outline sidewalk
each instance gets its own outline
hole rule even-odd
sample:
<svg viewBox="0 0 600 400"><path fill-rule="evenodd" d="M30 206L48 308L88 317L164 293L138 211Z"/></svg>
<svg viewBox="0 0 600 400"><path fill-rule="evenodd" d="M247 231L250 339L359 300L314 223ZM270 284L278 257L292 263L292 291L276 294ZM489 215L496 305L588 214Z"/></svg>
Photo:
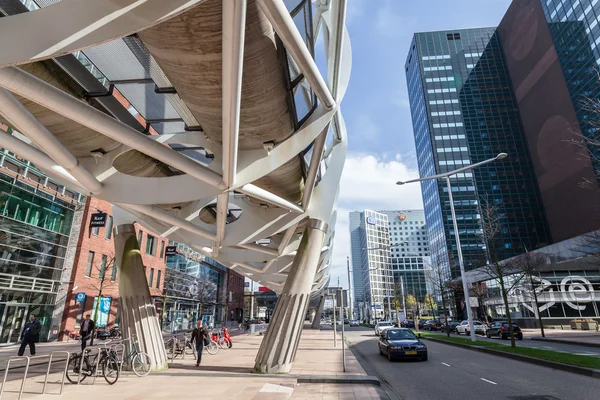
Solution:
<svg viewBox="0 0 600 400"><path fill-rule="evenodd" d="M316 331L305 328L301 338L292 373L288 375L261 375L252 373L255 358L263 336L240 335L233 338L233 349L222 349L214 356L204 353L201 367L195 367L195 360L190 357L175 360L167 371L152 374L142 379L125 372L114 386L110 386L100 377L96 379L96 385L92 386L88 379L80 386L66 384L61 399L74 400L81 398L125 399L129 400L177 398L178 400L203 398L212 399L286 400L293 399L389 399L383 390L372 382L366 383L323 383L327 380L353 379L358 382L369 378L350 350L346 349L347 373L342 372L341 343L338 339L338 347L333 347L333 333L329 331ZM35 394L42 391L43 380L43 376L27 379L23 399L56 399L56 396ZM16 398L20 381L12 381L7 386L4 400ZM58 392L59 373L50 374L48 391L54 393Z"/></svg>
<svg viewBox="0 0 600 400"><path fill-rule="evenodd" d="M542 337L540 329L523 329L524 336L533 340L543 341L593 347L600 347L600 332L592 331L584 331L567 329L562 330L558 329L545 329L545 338Z"/></svg>

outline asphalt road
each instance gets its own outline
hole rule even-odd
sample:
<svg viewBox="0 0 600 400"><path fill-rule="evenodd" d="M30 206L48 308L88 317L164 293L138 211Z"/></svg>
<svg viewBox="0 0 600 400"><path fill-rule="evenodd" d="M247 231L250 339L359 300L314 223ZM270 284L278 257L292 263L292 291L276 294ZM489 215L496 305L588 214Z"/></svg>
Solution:
<svg viewBox="0 0 600 400"><path fill-rule="evenodd" d="M425 362L417 361L402 361L390 362L378 353L377 340L372 329L359 327L346 329L346 338L357 355L360 363L369 374L376 375L390 386L398 397L405 400L467 399L472 400L493 400L497 399L524 400L600 400L600 380L495 356L424 340L428 347L429 360Z"/></svg>

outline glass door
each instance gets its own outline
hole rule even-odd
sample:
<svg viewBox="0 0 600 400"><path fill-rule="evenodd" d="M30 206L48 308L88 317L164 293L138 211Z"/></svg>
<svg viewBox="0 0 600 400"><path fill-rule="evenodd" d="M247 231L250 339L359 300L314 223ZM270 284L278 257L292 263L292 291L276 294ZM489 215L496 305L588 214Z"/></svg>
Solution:
<svg viewBox="0 0 600 400"><path fill-rule="evenodd" d="M9 306L7 305L2 316L0 330L0 343L15 343L19 341L21 332L24 326L25 321L27 317L26 313L27 307L23 306Z"/></svg>

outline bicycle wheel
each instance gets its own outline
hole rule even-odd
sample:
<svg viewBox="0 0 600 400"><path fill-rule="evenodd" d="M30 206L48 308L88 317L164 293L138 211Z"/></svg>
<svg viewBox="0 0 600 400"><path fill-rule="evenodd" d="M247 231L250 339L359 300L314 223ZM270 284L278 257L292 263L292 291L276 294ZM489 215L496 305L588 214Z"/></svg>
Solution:
<svg viewBox="0 0 600 400"><path fill-rule="evenodd" d="M143 352L138 352L132 361L132 367L133 371L137 376L141 377L146 376L150 372L151 364L151 360L148 354Z"/></svg>
<svg viewBox="0 0 600 400"><path fill-rule="evenodd" d="M83 381L87 376L85 370L80 375L79 373L82 359L81 355L77 354L73 354L70 358L66 373L67 380L73 384L77 384Z"/></svg>
<svg viewBox="0 0 600 400"><path fill-rule="evenodd" d="M209 354L214 355L218 353L219 347L217 343L213 340L210 340L209 344L206 346L204 346Z"/></svg>
<svg viewBox="0 0 600 400"><path fill-rule="evenodd" d="M186 342L185 347L185 354L188 355L194 355L194 353L195 351L191 342Z"/></svg>
<svg viewBox="0 0 600 400"><path fill-rule="evenodd" d="M120 374L120 370L118 361L114 355L106 356L101 360L102 366L102 372L103 376L109 385L116 383L119 378Z"/></svg>

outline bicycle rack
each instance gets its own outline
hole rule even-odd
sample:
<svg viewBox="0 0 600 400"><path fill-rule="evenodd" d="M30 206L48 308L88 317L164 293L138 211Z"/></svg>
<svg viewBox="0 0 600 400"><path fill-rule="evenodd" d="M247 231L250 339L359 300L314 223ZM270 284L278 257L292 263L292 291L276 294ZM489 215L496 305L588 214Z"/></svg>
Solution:
<svg viewBox="0 0 600 400"><path fill-rule="evenodd" d="M26 360L26 364L24 374L19 393L18 399L21 399L30 363L30 357L26 356L13 356L8 359L3 380L2 385L0 389L0 399L1 399L5 389L7 377L11 362L17 360Z"/></svg>
<svg viewBox="0 0 600 400"><path fill-rule="evenodd" d="M83 369L85 358L85 354L88 353L88 357L91 350L96 350L96 364L94 370L92 385L95 385L96 378L98 374L98 369L101 352L101 348L99 347L94 347L92 348L86 348L82 353L81 362L79 368L78 380L77 384L78 386L81 382L81 374Z"/></svg>
<svg viewBox="0 0 600 400"><path fill-rule="evenodd" d="M42 394L46 394L46 389L49 375L53 358L55 354L66 354L65 369L64 367L59 394L60 395L61 395L63 390L65 378L69 363L70 356L70 352L66 351L55 351L50 354L50 356L48 366L45 378L44 383Z"/></svg>
<svg viewBox="0 0 600 400"><path fill-rule="evenodd" d="M109 347L109 350L114 350L117 355L117 359L119 366L119 374L121 373L124 360L122 359L125 355L126 351L126 346L122 343L115 343ZM119 351L116 349L120 348L122 351L119 356Z"/></svg>

